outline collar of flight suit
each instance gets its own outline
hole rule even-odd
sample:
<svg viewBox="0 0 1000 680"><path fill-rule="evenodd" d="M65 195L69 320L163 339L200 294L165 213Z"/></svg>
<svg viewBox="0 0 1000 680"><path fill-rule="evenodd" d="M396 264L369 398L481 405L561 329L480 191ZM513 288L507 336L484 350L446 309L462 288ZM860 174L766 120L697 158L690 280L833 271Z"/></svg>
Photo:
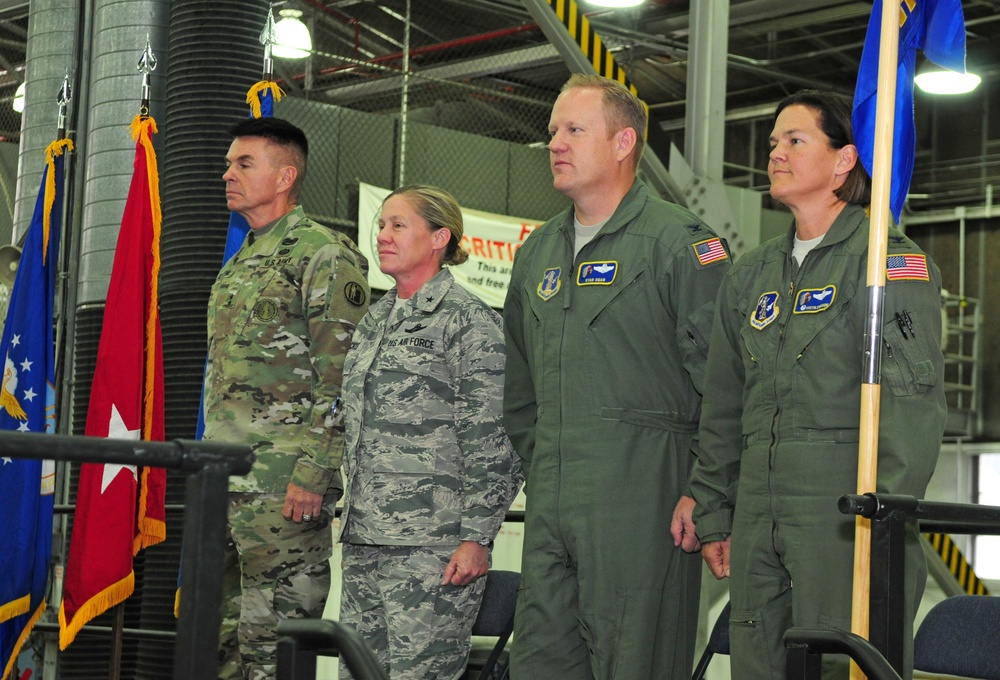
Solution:
<svg viewBox="0 0 1000 680"><path fill-rule="evenodd" d="M648 199L648 189L643 181L636 178L631 187L621 201L612 215L599 231L593 238L619 231L638 216L640 215ZM572 206L566 213L566 218L560 226L560 230L566 232L571 238L575 238L574 210Z"/></svg>
<svg viewBox="0 0 1000 680"><path fill-rule="evenodd" d="M815 247L817 251L843 242L853 235L866 216L864 208L856 204L847 204L838 215L820 243ZM779 248L785 255L790 257L793 246L795 234L795 223L793 219L786 238L780 242Z"/></svg>

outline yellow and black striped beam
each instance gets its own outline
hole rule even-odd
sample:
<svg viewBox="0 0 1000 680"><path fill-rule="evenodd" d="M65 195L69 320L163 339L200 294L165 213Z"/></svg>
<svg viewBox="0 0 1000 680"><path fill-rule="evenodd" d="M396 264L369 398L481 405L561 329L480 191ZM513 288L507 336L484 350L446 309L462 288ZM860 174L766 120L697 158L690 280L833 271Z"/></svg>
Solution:
<svg viewBox="0 0 1000 680"><path fill-rule="evenodd" d="M618 66L609 50L603 44L600 37L596 32L585 15L574 0L547 0L549 4L563 25L578 45L583 53L590 62L597 74L619 82L626 86L632 93L638 96L637 90L627 77L623 69Z"/></svg>
<svg viewBox="0 0 1000 680"><path fill-rule="evenodd" d="M928 533L924 535L965 592L970 595L990 595L989 591L976 575L963 554L947 534Z"/></svg>

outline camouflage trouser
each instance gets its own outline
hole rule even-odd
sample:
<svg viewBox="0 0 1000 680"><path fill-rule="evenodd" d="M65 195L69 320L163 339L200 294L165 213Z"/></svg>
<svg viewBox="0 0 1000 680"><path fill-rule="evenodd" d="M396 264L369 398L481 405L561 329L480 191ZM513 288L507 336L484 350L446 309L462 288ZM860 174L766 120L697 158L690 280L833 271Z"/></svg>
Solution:
<svg viewBox="0 0 1000 680"><path fill-rule="evenodd" d="M485 586L485 578L479 578L467 586L442 586L441 581L453 549L418 547L388 547L344 544L343 549L343 579L340 621L353 626L370 645L392 680L453 680L463 676L471 645L471 629L477 615ZM342 658L339 678L345 680L351 678Z"/></svg>
<svg viewBox="0 0 1000 680"><path fill-rule="evenodd" d="M319 520L296 524L281 517L285 494L230 493L228 514L229 534L225 555L219 678L255 680L273 679L276 673L277 623L288 618L318 618L322 616L330 587L330 571L329 558L332 552L331 516L324 510Z"/></svg>

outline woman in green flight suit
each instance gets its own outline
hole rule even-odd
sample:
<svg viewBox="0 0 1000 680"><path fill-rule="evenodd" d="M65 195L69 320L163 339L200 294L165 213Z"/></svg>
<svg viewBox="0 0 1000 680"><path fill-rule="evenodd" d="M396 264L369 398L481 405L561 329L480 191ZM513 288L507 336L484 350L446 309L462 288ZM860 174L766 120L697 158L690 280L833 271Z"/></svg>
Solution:
<svg viewBox="0 0 1000 680"><path fill-rule="evenodd" d="M867 319L866 276L870 182L853 143L850 100L831 93L804 91L784 99L776 110L768 170L772 196L790 209L794 220L790 231L739 258L720 289L707 364L698 458L692 477L696 529L706 562L718 578L730 577L732 668L741 680L785 677L784 632L792 626L850 629L854 520L837 512L838 497L856 490L864 327ZM946 415L940 335L940 275L937 268L913 242L896 229L890 229L885 288L878 491L922 496L936 464ZM912 528L907 547L907 626L911 628L927 569ZM824 667L824 677L846 678L846 663L841 656ZM911 666L912 648L904 655Z"/></svg>

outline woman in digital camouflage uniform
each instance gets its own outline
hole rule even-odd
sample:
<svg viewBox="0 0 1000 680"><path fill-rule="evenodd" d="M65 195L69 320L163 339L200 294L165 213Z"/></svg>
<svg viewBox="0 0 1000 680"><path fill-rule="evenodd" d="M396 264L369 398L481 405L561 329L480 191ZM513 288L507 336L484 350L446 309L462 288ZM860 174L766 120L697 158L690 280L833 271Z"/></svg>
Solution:
<svg viewBox="0 0 1000 680"><path fill-rule="evenodd" d="M464 228L459 207L450 194L430 186L409 186L395 191L384 200L378 226L377 246L381 270L395 280L396 286L371 308L358 327L345 363L347 441L344 462L348 481L341 535L344 555L341 621L353 625L372 646L391 679L448 680L462 676L470 649L471 629L481 602L492 542L519 485L519 464L502 426L502 397L505 351L500 315L459 285L445 265L459 265L468 258L460 243ZM341 677L350 677L342 662Z"/></svg>

